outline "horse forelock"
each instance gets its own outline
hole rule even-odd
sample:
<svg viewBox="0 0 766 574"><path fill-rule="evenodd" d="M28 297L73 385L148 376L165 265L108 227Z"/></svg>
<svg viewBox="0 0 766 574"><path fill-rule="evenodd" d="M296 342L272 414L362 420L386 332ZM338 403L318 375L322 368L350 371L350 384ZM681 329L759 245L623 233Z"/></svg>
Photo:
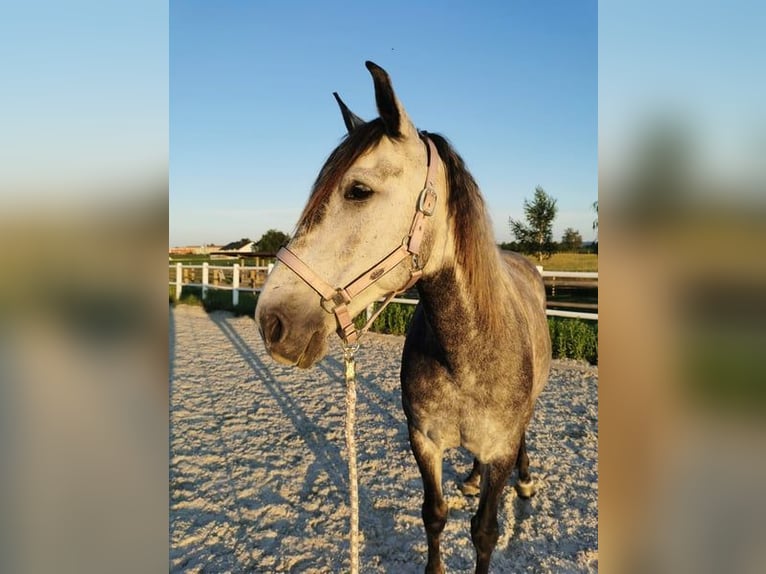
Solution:
<svg viewBox="0 0 766 574"><path fill-rule="evenodd" d="M322 221L325 213L325 208L332 193L337 187L343 176L360 156L377 145L383 137L388 135L381 119L378 118L359 126L349 133L331 153L320 171L314 184L308 201L299 219L296 230L295 236L305 234Z"/></svg>
<svg viewBox="0 0 766 574"><path fill-rule="evenodd" d="M499 325L499 313L493 312L502 269L489 218L478 185L460 157L447 140L440 134L427 134L434 142L445 166L448 185L448 215L453 224L456 262L465 280L469 296L475 305L477 322L480 327L494 331Z"/></svg>

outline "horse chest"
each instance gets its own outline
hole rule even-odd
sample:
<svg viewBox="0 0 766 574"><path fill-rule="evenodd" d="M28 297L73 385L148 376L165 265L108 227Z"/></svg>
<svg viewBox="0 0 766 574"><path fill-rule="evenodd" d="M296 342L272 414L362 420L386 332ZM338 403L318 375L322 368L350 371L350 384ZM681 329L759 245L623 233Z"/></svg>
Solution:
<svg viewBox="0 0 766 574"><path fill-rule="evenodd" d="M463 446L482 460L487 460L507 451L520 423L526 419L524 405L501 384L476 374L463 372L457 377L450 376L443 372L438 376L430 376L426 378L415 378L403 381L403 401L409 424L415 426L442 449Z"/></svg>

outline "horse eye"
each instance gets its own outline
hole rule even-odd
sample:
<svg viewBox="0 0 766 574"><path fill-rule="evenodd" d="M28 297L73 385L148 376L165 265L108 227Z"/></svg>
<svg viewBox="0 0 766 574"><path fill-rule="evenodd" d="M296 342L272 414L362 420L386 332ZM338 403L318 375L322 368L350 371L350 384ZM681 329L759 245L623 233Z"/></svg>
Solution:
<svg viewBox="0 0 766 574"><path fill-rule="evenodd" d="M352 201L363 201L367 199L374 193L373 190L366 186L361 184L354 184L344 192L344 199Z"/></svg>

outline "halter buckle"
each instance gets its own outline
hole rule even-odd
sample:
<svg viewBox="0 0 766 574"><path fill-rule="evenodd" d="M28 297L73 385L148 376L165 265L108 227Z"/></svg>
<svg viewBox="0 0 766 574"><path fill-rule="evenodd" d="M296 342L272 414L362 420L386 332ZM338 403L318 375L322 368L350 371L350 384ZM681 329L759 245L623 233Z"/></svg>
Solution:
<svg viewBox="0 0 766 574"><path fill-rule="evenodd" d="M429 181L420 193L418 200L417 210L421 212L426 216L431 216L434 212L437 200L437 195L431 186Z"/></svg>
<svg viewBox="0 0 766 574"><path fill-rule="evenodd" d="M345 289L338 288L330 299L322 298L320 303L322 307L326 312L331 313L341 305L350 303L351 299Z"/></svg>

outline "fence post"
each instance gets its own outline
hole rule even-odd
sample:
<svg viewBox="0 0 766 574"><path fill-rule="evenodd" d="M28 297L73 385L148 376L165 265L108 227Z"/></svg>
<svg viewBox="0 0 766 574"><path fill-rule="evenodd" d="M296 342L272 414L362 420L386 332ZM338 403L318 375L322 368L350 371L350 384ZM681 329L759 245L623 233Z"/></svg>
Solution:
<svg viewBox="0 0 766 574"><path fill-rule="evenodd" d="M240 271L240 266L237 262L233 266L233 281L232 302L233 306L237 307L238 303L239 295Z"/></svg>
<svg viewBox="0 0 766 574"><path fill-rule="evenodd" d="M268 264L267 271L267 275L269 275L273 269L274 265L273 261Z"/></svg>
<svg viewBox="0 0 766 574"><path fill-rule="evenodd" d="M176 276L175 295L175 299L178 300L180 299L181 295L183 280L183 272L182 263L178 262L176 265Z"/></svg>
<svg viewBox="0 0 766 574"><path fill-rule="evenodd" d="M542 276L543 272L543 266L541 265L536 265L536 268L540 275Z"/></svg>
<svg viewBox="0 0 766 574"><path fill-rule="evenodd" d="M209 277L209 262L203 262L202 277L202 296L203 300L206 299L208 289Z"/></svg>

